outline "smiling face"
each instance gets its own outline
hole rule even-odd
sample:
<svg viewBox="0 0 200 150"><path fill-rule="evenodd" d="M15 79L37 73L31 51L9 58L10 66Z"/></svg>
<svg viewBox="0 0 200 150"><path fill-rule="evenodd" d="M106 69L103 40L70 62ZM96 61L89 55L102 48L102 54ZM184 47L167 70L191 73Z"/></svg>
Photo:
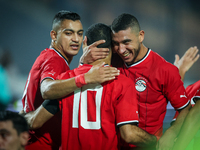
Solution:
<svg viewBox="0 0 200 150"><path fill-rule="evenodd" d="M126 63L129 65L135 62L136 62L141 59L140 53L142 41L143 41L144 33L141 29L141 31L137 33L129 28L125 30L121 30L118 32L112 32L112 37L113 47L114 51L118 53L118 54L124 61Z"/></svg>
<svg viewBox="0 0 200 150"><path fill-rule="evenodd" d="M83 38L83 28L80 20L76 20L76 21L66 19L62 21L60 26L56 33L56 31L52 30L51 33L51 37L54 42L53 47L62 53L67 59L67 60L71 60L73 56L77 55L80 49Z"/></svg>

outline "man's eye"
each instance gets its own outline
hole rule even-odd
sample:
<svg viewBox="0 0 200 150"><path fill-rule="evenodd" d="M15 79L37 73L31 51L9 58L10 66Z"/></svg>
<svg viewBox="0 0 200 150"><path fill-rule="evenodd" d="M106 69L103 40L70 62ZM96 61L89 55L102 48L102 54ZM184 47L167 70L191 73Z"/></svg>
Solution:
<svg viewBox="0 0 200 150"><path fill-rule="evenodd" d="M69 32L64 33L67 35L71 35L73 33Z"/></svg>
<svg viewBox="0 0 200 150"><path fill-rule="evenodd" d="M130 41L124 41L123 44L127 45L129 42Z"/></svg>
<svg viewBox="0 0 200 150"><path fill-rule="evenodd" d="M0 136L4 139L9 135L6 133L1 133Z"/></svg>
<svg viewBox="0 0 200 150"><path fill-rule="evenodd" d="M82 36L84 34L82 33L78 33L79 36Z"/></svg>
<svg viewBox="0 0 200 150"><path fill-rule="evenodd" d="M125 40L123 43L123 44L127 45L132 41L130 40Z"/></svg>
<svg viewBox="0 0 200 150"><path fill-rule="evenodd" d="M116 42L112 41L112 45L116 45Z"/></svg>

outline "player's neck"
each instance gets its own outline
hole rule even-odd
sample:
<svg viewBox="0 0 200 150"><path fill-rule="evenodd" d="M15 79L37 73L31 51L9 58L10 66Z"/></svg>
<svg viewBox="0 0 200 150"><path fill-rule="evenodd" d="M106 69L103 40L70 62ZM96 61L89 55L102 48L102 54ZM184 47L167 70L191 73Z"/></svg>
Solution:
<svg viewBox="0 0 200 150"><path fill-rule="evenodd" d="M140 60L147 54L148 50L147 46L146 48L142 43L141 46L138 56L135 60L134 62L136 62Z"/></svg>
<svg viewBox="0 0 200 150"><path fill-rule="evenodd" d="M98 64L102 62L106 62L104 63L110 65L111 63L111 59L112 53L111 51L107 57L103 59L99 59L97 60L92 63L90 63L90 65L94 65Z"/></svg>

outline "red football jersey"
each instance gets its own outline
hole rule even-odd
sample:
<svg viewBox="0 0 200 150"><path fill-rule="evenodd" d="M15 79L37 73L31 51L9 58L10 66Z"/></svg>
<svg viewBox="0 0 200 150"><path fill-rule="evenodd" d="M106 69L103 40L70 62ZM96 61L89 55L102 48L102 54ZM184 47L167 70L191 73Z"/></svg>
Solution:
<svg viewBox="0 0 200 150"><path fill-rule="evenodd" d="M190 85L186 87L186 92L188 96L189 100L190 99L192 107L193 105L194 107L195 101L194 103L193 98L197 97L200 98L200 80L196 82L195 83ZM171 123L175 121L179 113L180 112L176 111L175 115Z"/></svg>
<svg viewBox="0 0 200 150"><path fill-rule="evenodd" d="M62 100L62 145L62 149L65 150L115 150L119 148L118 133L118 128L116 127L121 125L126 124L138 123L138 110L136 96L136 92L133 86L132 87L133 82L129 79L123 75L119 75L116 79L102 84L89 84L82 87L73 92L71 95L63 99ZM63 74L58 79L64 79L76 76L85 73L91 69L91 65L83 65L78 68Z"/></svg>
<svg viewBox="0 0 200 150"><path fill-rule="evenodd" d="M62 73L70 69L66 59L57 51L55 49L51 49L47 48L47 49L43 50L34 63L29 73L24 92L22 99L23 107L24 111L27 112L32 111L36 109L42 104L44 100L41 95L40 90L40 84L45 78L49 78L56 79L57 76ZM61 115L62 114L58 113L53 118L48 121L39 129L32 131L30 131L30 139L26 149L30 150L34 149L41 149L39 150L46 149L44 150L58 149L60 145L61 133L60 135L61 121Z"/></svg>
<svg viewBox="0 0 200 150"><path fill-rule="evenodd" d="M193 101L194 96L195 97L199 97L200 95L200 91L199 93L200 89L200 80L196 82L195 83L188 86L187 85L186 92L187 93L189 98L191 101L191 103L192 105L196 103Z"/></svg>
<svg viewBox="0 0 200 150"><path fill-rule="evenodd" d="M181 80L177 67L176 67L154 52L149 49L146 55L139 61L129 66L128 67L125 63L124 66L118 68L121 72L134 81L134 85L137 93L138 104L139 122L139 127L147 131L148 133L156 135L158 139L161 137L163 129L163 122L166 112L166 108L168 100L176 110L181 109L185 107L189 104L189 101L186 94L185 89Z"/></svg>

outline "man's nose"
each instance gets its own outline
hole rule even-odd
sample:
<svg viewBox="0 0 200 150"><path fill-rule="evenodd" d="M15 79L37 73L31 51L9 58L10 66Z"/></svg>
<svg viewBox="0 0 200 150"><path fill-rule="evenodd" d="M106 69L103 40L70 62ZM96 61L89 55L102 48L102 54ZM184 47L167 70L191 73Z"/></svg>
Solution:
<svg viewBox="0 0 200 150"><path fill-rule="evenodd" d="M74 34L73 38L71 39L75 42L79 42L79 38L78 34Z"/></svg>
<svg viewBox="0 0 200 150"><path fill-rule="evenodd" d="M124 53L126 49L124 44L119 44L119 49L118 50L120 54L123 54Z"/></svg>

